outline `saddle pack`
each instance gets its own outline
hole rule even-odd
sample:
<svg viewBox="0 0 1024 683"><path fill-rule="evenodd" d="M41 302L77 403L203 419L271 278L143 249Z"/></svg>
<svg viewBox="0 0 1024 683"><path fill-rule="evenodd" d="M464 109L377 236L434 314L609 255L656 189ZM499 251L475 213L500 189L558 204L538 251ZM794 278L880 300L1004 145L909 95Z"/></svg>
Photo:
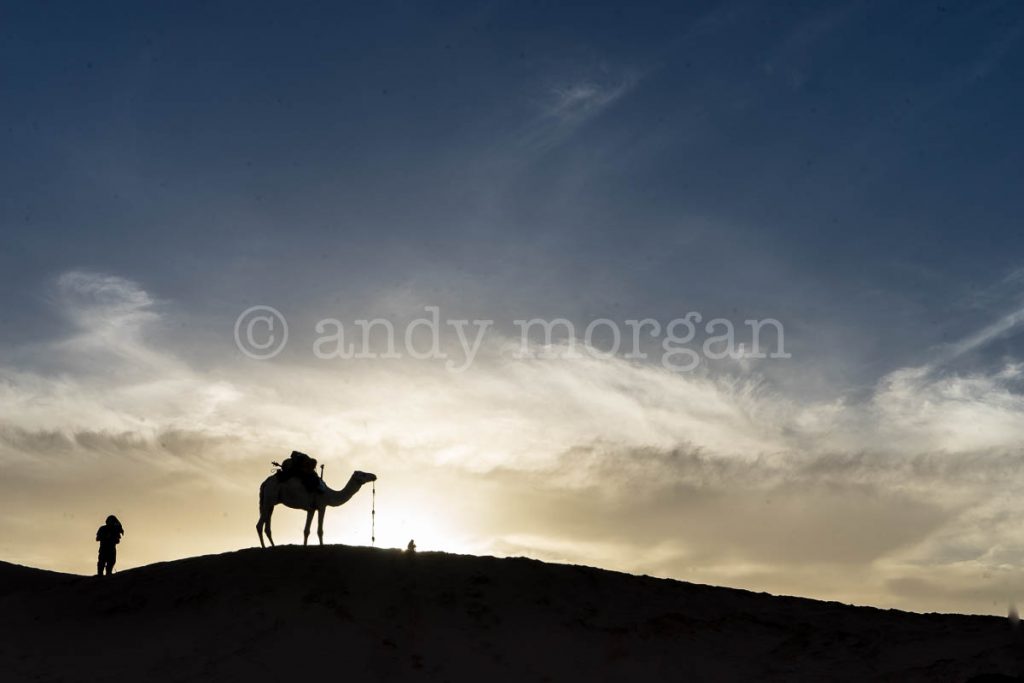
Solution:
<svg viewBox="0 0 1024 683"><path fill-rule="evenodd" d="M279 482L284 482L294 477L298 477L310 492L317 492L320 488L320 480L316 473L317 460L304 453L293 450L289 457L282 462L271 462L277 469L276 476Z"/></svg>

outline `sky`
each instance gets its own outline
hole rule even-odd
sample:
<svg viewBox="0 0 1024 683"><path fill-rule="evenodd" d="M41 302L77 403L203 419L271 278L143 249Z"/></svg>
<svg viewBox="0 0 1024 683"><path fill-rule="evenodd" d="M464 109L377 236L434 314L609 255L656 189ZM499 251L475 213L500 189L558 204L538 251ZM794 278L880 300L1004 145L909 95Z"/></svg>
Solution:
<svg viewBox="0 0 1024 683"><path fill-rule="evenodd" d="M65 571L92 572L95 528L112 512L125 524L119 568L254 545L258 485L293 448L315 456L336 488L356 469L376 472L376 544L570 562L699 582L889 607L999 614L1024 597L1024 538L1019 491L1024 483L1024 193L1023 7L1013 2L736 3L177 3L151 6L49 2L0 7L0 560ZM326 516L326 542L369 544L371 496L364 491ZM302 512L278 510L273 525L278 542L301 542ZM381 326L358 348L358 319L391 323L399 351L388 359ZM517 320L567 320L577 334L525 335ZM713 320L730 321L736 345L707 345ZM746 320L771 321L757 353ZM281 319L242 317L253 306L272 306ZM648 319L659 326L634 333L626 321Z"/></svg>

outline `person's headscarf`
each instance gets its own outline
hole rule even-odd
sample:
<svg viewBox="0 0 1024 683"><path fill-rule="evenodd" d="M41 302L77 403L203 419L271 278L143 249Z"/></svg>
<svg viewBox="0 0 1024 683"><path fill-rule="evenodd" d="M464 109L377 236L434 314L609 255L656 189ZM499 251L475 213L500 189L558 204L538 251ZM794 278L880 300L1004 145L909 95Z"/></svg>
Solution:
<svg viewBox="0 0 1024 683"><path fill-rule="evenodd" d="M120 534L125 534L124 529L117 517L113 515L109 515L106 519L106 525L116 528Z"/></svg>

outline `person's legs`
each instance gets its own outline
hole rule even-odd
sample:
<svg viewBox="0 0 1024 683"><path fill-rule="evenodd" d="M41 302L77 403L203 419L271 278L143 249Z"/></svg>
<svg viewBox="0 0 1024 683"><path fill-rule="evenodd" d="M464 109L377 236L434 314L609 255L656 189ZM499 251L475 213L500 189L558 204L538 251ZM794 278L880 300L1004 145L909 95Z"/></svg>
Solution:
<svg viewBox="0 0 1024 683"><path fill-rule="evenodd" d="M112 551L104 549L100 553L99 557L98 570L98 575L110 575L116 560L116 551Z"/></svg>

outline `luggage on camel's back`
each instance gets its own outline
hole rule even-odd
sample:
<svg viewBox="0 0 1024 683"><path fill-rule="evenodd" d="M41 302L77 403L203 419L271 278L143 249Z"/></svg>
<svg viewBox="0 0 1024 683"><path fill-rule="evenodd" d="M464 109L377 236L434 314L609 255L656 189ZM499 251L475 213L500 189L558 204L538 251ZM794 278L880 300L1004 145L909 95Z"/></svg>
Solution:
<svg viewBox="0 0 1024 683"><path fill-rule="evenodd" d="M271 463L278 468L276 475L279 481L284 482L293 477L301 475L304 473L311 473L315 475L317 460L304 453L297 451L292 451L289 458L280 463L275 461Z"/></svg>
<svg viewBox="0 0 1024 683"><path fill-rule="evenodd" d="M271 462L278 470L275 475L279 482L285 482L293 478L298 478L309 492L314 493L322 492L324 488L323 483L316 473L317 460L302 452L292 451L291 455L281 463Z"/></svg>

